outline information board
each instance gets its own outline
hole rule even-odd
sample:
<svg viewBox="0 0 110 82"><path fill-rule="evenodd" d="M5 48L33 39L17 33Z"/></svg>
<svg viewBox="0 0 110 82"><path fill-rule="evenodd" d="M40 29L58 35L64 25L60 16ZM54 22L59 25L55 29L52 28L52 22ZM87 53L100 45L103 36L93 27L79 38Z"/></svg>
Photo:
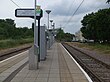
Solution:
<svg viewBox="0 0 110 82"><path fill-rule="evenodd" d="M34 11L35 13L34 9L16 9L15 12L15 16L18 17L29 17L34 18ZM39 18L37 17L42 17L42 9L39 11L36 10L36 17Z"/></svg>

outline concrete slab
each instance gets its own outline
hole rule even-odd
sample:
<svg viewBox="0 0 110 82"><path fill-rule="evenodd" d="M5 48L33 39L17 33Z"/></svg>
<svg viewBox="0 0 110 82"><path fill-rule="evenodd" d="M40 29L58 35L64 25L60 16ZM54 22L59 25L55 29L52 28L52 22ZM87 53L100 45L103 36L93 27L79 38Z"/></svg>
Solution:
<svg viewBox="0 0 110 82"><path fill-rule="evenodd" d="M5 70L2 70L2 72L0 73L0 82L9 82L19 72L19 70L21 70L23 68L23 66L25 66L25 64L28 62L28 57L26 55L27 55L27 51L25 53L24 52L10 58L9 59L7 59L0 62L2 67L2 65L4 66L2 68L0 68L0 70L4 68ZM13 59L11 60L11 59ZM14 60L12 61L12 60Z"/></svg>
<svg viewBox="0 0 110 82"><path fill-rule="evenodd" d="M71 58L61 45L59 43L55 43L51 48L51 49L47 51L47 55L46 59L47 57L46 61L41 61L39 65L39 69L37 70L29 70L29 68L27 64L11 81L12 82L89 82L83 73L76 64ZM23 77L20 77L21 76ZM18 81L19 80L21 81Z"/></svg>

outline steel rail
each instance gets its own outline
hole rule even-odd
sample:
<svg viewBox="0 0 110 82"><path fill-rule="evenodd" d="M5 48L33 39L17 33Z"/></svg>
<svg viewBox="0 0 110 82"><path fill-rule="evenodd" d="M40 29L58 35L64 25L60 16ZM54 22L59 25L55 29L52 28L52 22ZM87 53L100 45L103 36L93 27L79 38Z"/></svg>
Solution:
<svg viewBox="0 0 110 82"><path fill-rule="evenodd" d="M63 45L69 52L72 56L72 58L73 56L76 60L82 67L90 76L93 81L96 82L110 82L110 70L108 66L109 65L106 65L102 62L92 57L77 49L72 46L69 45L65 43L63 43Z"/></svg>
<svg viewBox="0 0 110 82"><path fill-rule="evenodd" d="M0 61L1 61L8 58L18 54L32 47L30 46L26 46L26 47L18 49L19 48L16 48L7 52L1 53L0 56Z"/></svg>

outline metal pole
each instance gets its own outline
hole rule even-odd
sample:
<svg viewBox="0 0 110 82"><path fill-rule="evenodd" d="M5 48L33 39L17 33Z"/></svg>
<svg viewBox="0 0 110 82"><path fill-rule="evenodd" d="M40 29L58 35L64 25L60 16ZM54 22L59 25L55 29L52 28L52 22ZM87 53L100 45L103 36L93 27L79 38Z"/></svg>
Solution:
<svg viewBox="0 0 110 82"><path fill-rule="evenodd" d="M52 28L52 24L53 20L50 20L51 24L51 28Z"/></svg>
<svg viewBox="0 0 110 82"><path fill-rule="evenodd" d="M50 40L49 29L49 12L48 14L48 31L47 29L48 37L48 45L50 49Z"/></svg>
<svg viewBox="0 0 110 82"><path fill-rule="evenodd" d="M48 29L47 31L48 35L48 39L49 37L49 13L52 11L50 10L46 10L46 11L48 15ZM48 43L50 49L50 40L48 40Z"/></svg>
<svg viewBox="0 0 110 82"><path fill-rule="evenodd" d="M55 23L53 23L53 44L55 41Z"/></svg>
<svg viewBox="0 0 110 82"><path fill-rule="evenodd" d="M37 0L35 0L35 6L34 19L34 45L38 45L38 28L36 26L36 10ZM37 61L37 70L39 67L39 63L38 62L39 58Z"/></svg>
<svg viewBox="0 0 110 82"><path fill-rule="evenodd" d="M46 10L46 12L48 15L48 30L49 28L49 12L50 14L51 10Z"/></svg>
<svg viewBox="0 0 110 82"><path fill-rule="evenodd" d="M38 31L37 33L36 22L36 0L35 1L35 6L34 19L34 45L37 45L38 41L37 43L38 38L37 40L37 35Z"/></svg>
<svg viewBox="0 0 110 82"><path fill-rule="evenodd" d="M39 51L38 58L38 62L40 62L40 19L38 19L38 41Z"/></svg>
<svg viewBox="0 0 110 82"><path fill-rule="evenodd" d="M48 15L48 31L49 29L49 13Z"/></svg>

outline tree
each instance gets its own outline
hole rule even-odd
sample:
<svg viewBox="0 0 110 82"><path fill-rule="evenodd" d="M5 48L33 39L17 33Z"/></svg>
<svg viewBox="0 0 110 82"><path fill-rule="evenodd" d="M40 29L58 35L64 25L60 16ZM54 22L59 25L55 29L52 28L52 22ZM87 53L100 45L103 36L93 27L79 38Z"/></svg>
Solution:
<svg viewBox="0 0 110 82"><path fill-rule="evenodd" d="M14 20L10 19L0 19L0 40L3 39L18 39L30 37L33 37L33 33L32 29L30 29L27 27L21 28L23 27L19 28L16 28L16 24L15 24Z"/></svg>
<svg viewBox="0 0 110 82"><path fill-rule="evenodd" d="M107 4L108 2L109 4L110 0L107 0Z"/></svg>
<svg viewBox="0 0 110 82"><path fill-rule="evenodd" d="M89 14L85 16L84 17L82 21L81 22L83 26L81 29L82 32L84 37L87 39L92 39L96 40L95 33L94 29L95 31L95 24L94 13L90 13L92 14Z"/></svg>
<svg viewBox="0 0 110 82"><path fill-rule="evenodd" d="M60 41L66 41L64 42L71 41L72 41L73 37L73 34L68 33L64 33L64 31L60 28L58 31L57 36L56 34L56 39Z"/></svg>
<svg viewBox="0 0 110 82"><path fill-rule="evenodd" d="M57 40L62 41L64 38L64 32L61 28L59 29L58 30L58 34L57 32L56 38Z"/></svg>
<svg viewBox="0 0 110 82"><path fill-rule="evenodd" d="M69 33L65 33L65 41L70 42L72 41L73 37L73 35Z"/></svg>
<svg viewBox="0 0 110 82"><path fill-rule="evenodd" d="M109 37L110 33L110 8L108 9L104 9L97 11L99 12L89 14L85 16L84 17L82 21L81 22L83 26L81 29L82 32L84 37L87 39L91 39L97 41L109 42L110 40L110 35Z"/></svg>
<svg viewBox="0 0 110 82"><path fill-rule="evenodd" d="M7 20L5 20L7 24L8 22L8 24L13 26L14 28L15 26L14 20L10 19L6 19Z"/></svg>

